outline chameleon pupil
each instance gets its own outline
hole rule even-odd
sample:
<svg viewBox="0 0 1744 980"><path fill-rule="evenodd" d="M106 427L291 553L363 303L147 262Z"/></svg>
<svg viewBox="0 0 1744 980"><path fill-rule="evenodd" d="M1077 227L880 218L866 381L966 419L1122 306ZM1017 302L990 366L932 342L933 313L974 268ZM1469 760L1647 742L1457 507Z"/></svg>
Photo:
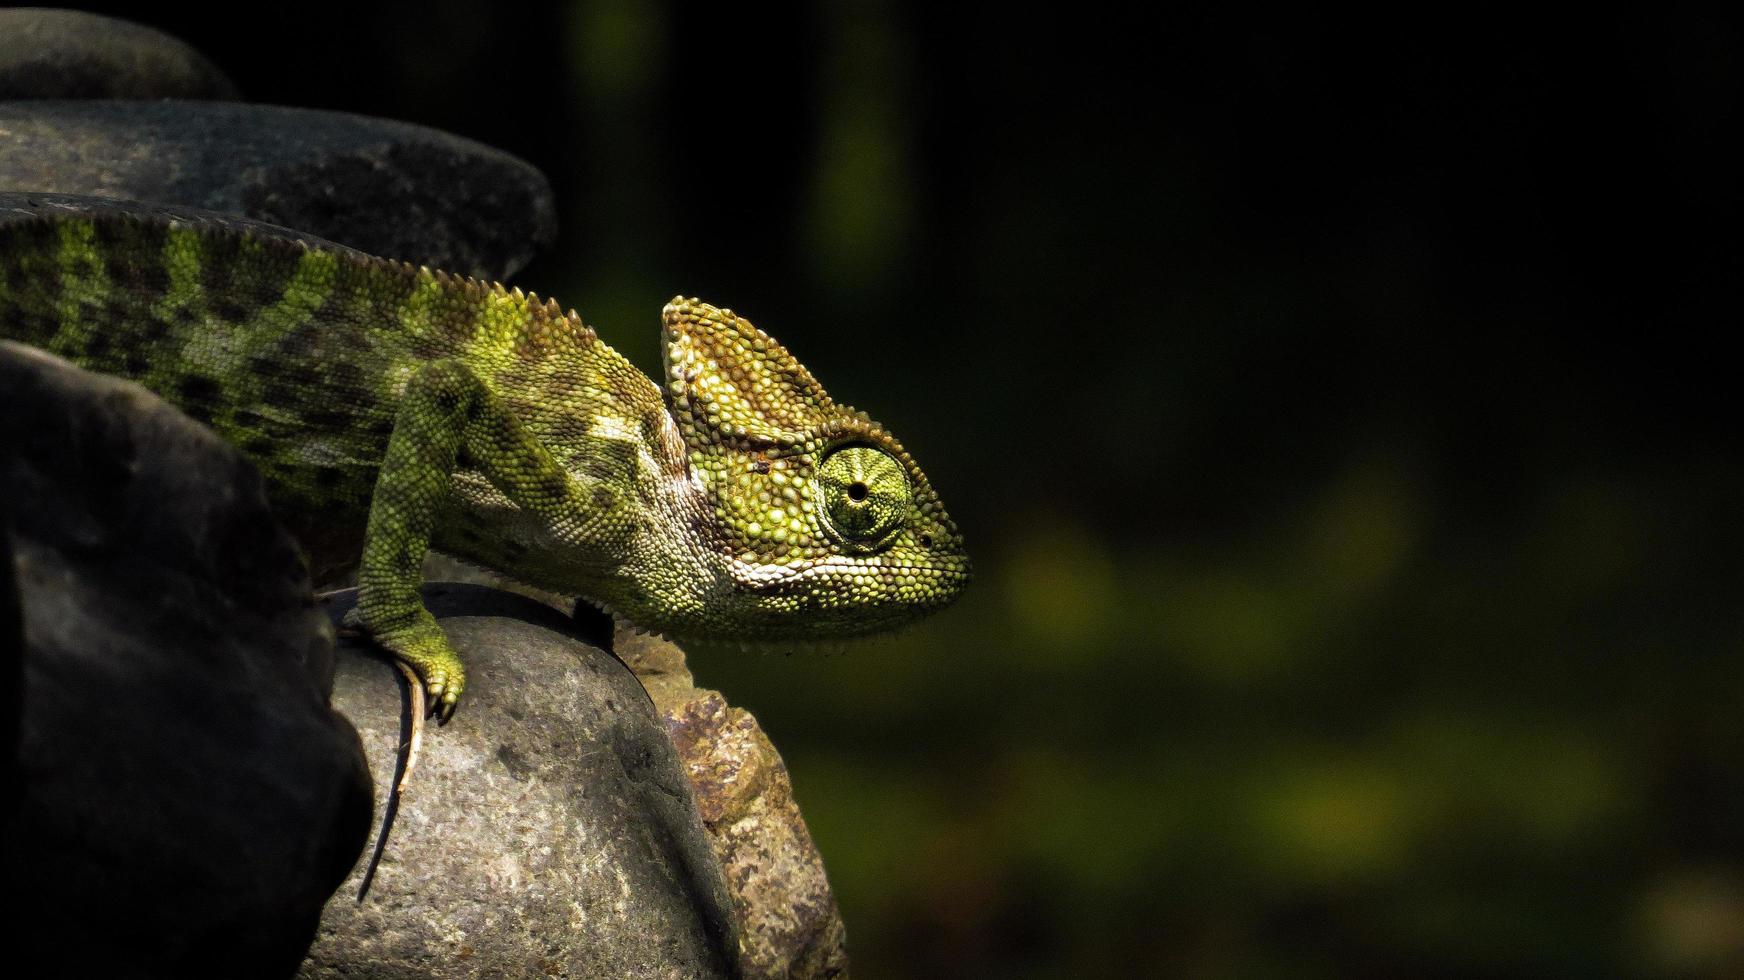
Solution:
<svg viewBox="0 0 1744 980"><path fill-rule="evenodd" d="M824 500L825 526L841 539L858 547L877 549L888 545L893 534L907 518L912 501L912 491L900 464L890 455L870 446L850 445L837 450L826 457L819 466L816 478Z"/></svg>

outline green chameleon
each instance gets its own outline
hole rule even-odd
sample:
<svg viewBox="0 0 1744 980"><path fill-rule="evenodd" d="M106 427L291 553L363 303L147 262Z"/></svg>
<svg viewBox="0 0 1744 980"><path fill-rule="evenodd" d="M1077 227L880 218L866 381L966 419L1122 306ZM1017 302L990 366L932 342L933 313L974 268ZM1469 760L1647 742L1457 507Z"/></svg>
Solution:
<svg viewBox="0 0 1744 980"><path fill-rule="evenodd" d="M543 589L582 596L628 623L682 640L794 641L866 634L895 628L954 600L970 577L962 537L917 465L890 434L862 413L835 403L784 347L731 311L678 297L663 312L664 389L633 367L573 314L521 291L372 256L278 227L190 210L54 195L0 194L0 336L45 349L84 367L138 381L219 433L260 467L271 501L304 546L317 579L350 566L358 569L357 625L419 675L439 715L450 716L466 684L462 662L419 597L422 561L430 545Z"/></svg>

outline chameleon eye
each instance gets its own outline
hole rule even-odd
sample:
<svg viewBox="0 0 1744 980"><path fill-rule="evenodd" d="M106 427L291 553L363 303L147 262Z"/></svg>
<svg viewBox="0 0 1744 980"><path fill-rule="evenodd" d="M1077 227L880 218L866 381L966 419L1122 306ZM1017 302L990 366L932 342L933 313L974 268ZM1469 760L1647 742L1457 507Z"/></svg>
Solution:
<svg viewBox="0 0 1744 980"><path fill-rule="evenodd" d="M868 546L879 544L900 526L911 505L912 493L906 472L896 460L882 451L866 446L847 446L829 454L819 467L816 478L829 528L845 541Z"/></svg>

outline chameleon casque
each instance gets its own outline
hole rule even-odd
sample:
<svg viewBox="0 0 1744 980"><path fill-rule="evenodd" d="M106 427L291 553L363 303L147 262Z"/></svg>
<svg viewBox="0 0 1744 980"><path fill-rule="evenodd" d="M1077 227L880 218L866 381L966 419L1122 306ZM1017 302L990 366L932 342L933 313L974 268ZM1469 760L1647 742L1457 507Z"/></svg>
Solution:
<svg viewBox="0 0 1744 980"><path fill-rule="evenodd" d="M86 368L139 381L218 433L259 466L270 500L308 552L317 579L351 565L358 570L357 625L419 675L439 715L450 716L465 686L464 666L419 597L422 561L429 545L541 588L581 596L636 626L682 640L803 641L886 631L951 602L970 578L962 538L920 469L892 436L862 413L836 403L784 348L732 311L677 297L663 310L663 389L596 337L576 314L520 291L369 255L283 228L194 210L47 194L0 194L0 336L47 350Z"/></svg>

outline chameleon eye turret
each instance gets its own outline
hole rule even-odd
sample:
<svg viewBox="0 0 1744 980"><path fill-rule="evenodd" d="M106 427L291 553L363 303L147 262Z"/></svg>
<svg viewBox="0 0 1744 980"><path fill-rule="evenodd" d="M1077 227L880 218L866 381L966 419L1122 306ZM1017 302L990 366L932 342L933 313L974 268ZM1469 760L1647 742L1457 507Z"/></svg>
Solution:
<svg viewBox="0 0 1744 980"><path fill-rule="evenodd" d="M845 545L858 550L876 550L889 543L894 532L901 527L912 506L912 492L906 473L897 461L882 451L866 446L846 446L835 451L824 459L817 473L818 492L823 502L827 528Z"/></svg>

